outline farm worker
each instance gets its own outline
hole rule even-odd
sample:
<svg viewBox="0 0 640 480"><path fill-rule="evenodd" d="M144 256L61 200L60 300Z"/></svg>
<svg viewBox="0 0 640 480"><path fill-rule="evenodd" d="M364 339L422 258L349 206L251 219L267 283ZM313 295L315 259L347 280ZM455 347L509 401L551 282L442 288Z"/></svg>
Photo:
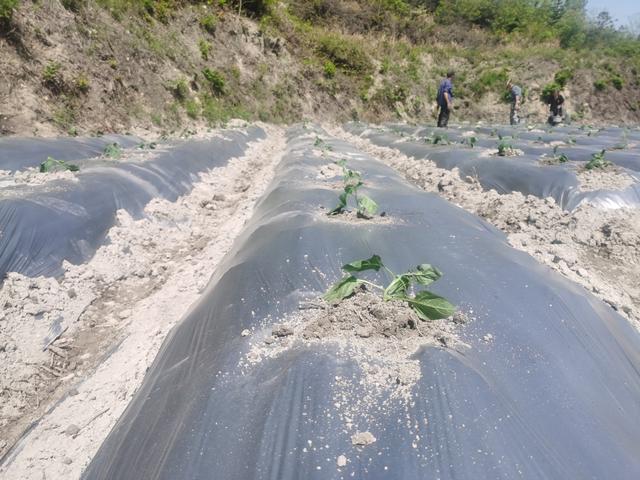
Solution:
<svg viewBox="0 0 640 480"><path fill-rule="evenodd" d="M520 123L520 119L519 114L520 108L522 101L522 90L520 86L514 84L510 78L507 82L506 87L510 94L511 109L510 114L510 124L515 125Z"/></svg>
<svg viewBox="0 0 640 480"><path fill-rule="evenodd" d="M448 71L445 79L442 80L439 87L437 95L437 101L439 108L438 127L447 127L450 113L453 108L453 86L452 81L455 75L453 71Z"/></svg>
<svg viewBox="0 0 640 480"><path fill-rule="evenodd" d="M563 110L564 98L558 90L553 90L549 105L550 107L551 115L554 117L563 117Z"/></svg>

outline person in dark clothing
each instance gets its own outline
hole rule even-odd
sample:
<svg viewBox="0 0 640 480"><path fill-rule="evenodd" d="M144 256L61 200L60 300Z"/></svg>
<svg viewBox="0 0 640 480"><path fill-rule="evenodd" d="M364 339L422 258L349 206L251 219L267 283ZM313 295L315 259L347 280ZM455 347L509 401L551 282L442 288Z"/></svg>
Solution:
<svg viewBox="0 0 640 480"><path fill-rule="evenodd" d="M564 97L560 94L558 90L554 90L552 96L550 100L550 109L552 117L563 117L563 111Z"/></svg>
<svg viewBox="0 0 640 480"><path fill-rule="evenodd" d="M437 101L439 108L438 127L447 128L450 114L453 108L453 86L452 81L454 77L454 72L450 70L440 84L437 95Z"/></svg>
<svg viewBox="0 0 640 480"><path fill-rule="evenodd" d="M516 125L520 123L520 109L522 102L523 95L522 94L522 88L519 86L514 84L512 80L508 80L506 87L509 92L510 96L511 107L510 116L510 125Z"/></svg>

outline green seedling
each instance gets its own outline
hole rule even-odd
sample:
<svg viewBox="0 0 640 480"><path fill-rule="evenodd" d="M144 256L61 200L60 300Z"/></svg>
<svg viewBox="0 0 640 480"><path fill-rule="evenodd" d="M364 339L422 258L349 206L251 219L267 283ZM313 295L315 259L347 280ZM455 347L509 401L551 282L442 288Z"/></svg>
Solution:
<svg viewBox="0 0 640 480"><path fill-rule="evenodd" d="M343 213L347 207L349 197L353 196L357 209L357 216L360 218L371 218L376 212L378 208L377 203L367 196L362 194L358 195L358 190L363 184L361 176L359 172L347 168L345 158L335 163L342 167L343 173L344 190L339 196L339 204L332 210L327 215L335 215Z"/></svg>
<svg viewBox="0 0 640 480"><path fill-rule="evenodd" d="M122 153L122 149L117 143L107 144L103 152L103 156L113 159L118 159L121 157Z"/></svg>
<svg viewBox="0 0 640 480"><path fill-rule="evenodd" d="M345 275L327 291L323 297L327 302L338 303L356 293L356 289L360 287L371 287L382 292L384 301L395 301L406 302L423 321L434 320L450 317L455 311L455 307L445 298L426 290L422 290L414 294L409 293L409 289L419 286L427 286L441 278L442 274L437 268L427 264L420 264L414 269L401 274L397 275L384 265L380 256L374 255L368 259L355 261L342 266ZM357 277L353 274L370 270L378 272L381 268L392 277L392 281L385 287Z"/></svg>
<svg viewBox="0 0 640 480"><path fill-rule="evenodd" d="M79 171L79 167L77 165L68 163L62 160L57 160L49 156L45 161L41 163L39 169L40 173L47 173L63 171L68 171L75 172Z"/></svg>
<svg viewBox="0 0 640 480"><path fill-rule="evenodd" d="M314 142L314 147L317 147L324 151L332 151L333 149L330 145L319 137L316 136L316 138Z"/></svg>
<svg viewBox="0 0 640 480"><path fill-rule="evenodd" d="M514 150L512 145L506 141L505 140L501 140L498 145L498 155L501 156L508 156L513 155Z"/></svg>
<svg viewBox="0 0 640 480"><path fill-rule="evenodd" d="M585 165L585 169L588 170L599 169L603 169L613 164L605 159L606 150L602 149L601 152L592 154L592 159Z"/></svg>
<svg viewBox="0 0 640 480"><path fill-rule="evenodd" d="M433 135L424 139L424 143L429 143L435 145L439 144L442 145L447 145L450 143L447 135L445 134L433 134Z"/></svg>

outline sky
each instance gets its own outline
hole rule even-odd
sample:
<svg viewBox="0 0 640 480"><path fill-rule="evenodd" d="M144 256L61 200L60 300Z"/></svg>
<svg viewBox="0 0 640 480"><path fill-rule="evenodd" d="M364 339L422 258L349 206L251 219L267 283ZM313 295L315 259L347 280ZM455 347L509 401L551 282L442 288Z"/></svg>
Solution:
<svg viewBox="0 0 640 480"><path fill-rule="evenodd" d="M636 0L588 0L587 9L588 13L596 14L603 10L607 10L613 18L617 20L616 24L621 25L627 25L629 17L635 14L640 14L640 1Z"/></svg>

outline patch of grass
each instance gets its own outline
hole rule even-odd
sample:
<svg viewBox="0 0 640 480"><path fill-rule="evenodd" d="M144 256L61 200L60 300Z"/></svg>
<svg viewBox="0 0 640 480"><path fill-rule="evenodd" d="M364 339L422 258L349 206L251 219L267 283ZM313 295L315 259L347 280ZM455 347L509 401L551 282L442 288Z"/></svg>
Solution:
<svg viewBox="0 0 640 480"><path fill-rule="evenodd" d="M469 85L471 91L475 96L480 96L489 91L505 91L505 86L508 79L507 71L503 69L484 70L477 79Z"/></svg>
<svg viewBox="0 0 640 480"><path fill-rule="evenodd" d="M65 9L70 11L76 13L80 12L86 5L86 0L61 0L61 4Z"/></svg>
<svg viewBox="0 0 640 480"><path fill-rule="evenodd" d="M208 60L209 58L209 54L211 50L212 46L210 43L203 39L199 39L198 46L203 60Z"/></svg>
<svg viewBox="0 0 640 480"><path fill-rule="evenodd" d="M68 131L72 128L76 120L76 114L72 107L68 105L63 105L55 110L53 114L52 122L62 130Z"/></svg>
<svg viewBox="0 0 640 480"><path fill-rule="evenodd" d="M179 79L172 84L170 88L174 98L180 102L183 102L187 100L189 95L189 88L185 79Z"/></svg>
<svg viewBox="0 0 640 480"><path fill-rule="evenodd" d="M250 114L240 107L225 104L222 99L217 98L209 94L206 94L201 97L202 111L202 117L210 123L213 126L224 124L232 118L240 118L246 120L250 119Z"/></svg>
<svg viewBox="0 0 640 480"><path fill-rule="evenodd" d="M554 82L561 87L565 87L567 85L568 81L572 79L574 75L572 70L568 69L564 69L557 72L554 77Z"/></svg>
<svg viewBox="0 0 640 480"><path fill-rule="evenodd" d="M81 93L85 94L89 91L90 87L90 82L87 76L83 73L81 73L75 78L74 82L75 90Z"/></svg>
<svg viewBox="0 0 640 480"><path fill-rule="evenodd" d="M326 78L331 78L335 77L336 71L337 70L335 64L330 60L326 60L324 63L323 67L324 75Z"/></svg>
<svg viewBox="0 0 640 480"><path fill-rule="evenodd" d="M184 106L188 117L195 120L199 117L200 113L200 106L198 102L194 99L190 99L185 102Z"/></svg>
<svg viewBox="0 0 640 480"><path fill-rule="evenodd" d="M14 10L16 9L19 4L19 0L0 0L0 24L4 22L8 24L11 20L13 15Z"/></svg>
<svg viewBox="0 0 640 480"><path fill-rule="evenodd" d="M104 149L103 154L105 157L110 158L115 160L121 158L123 151L121 147L118 143L111 143L113 144L108 144Z"/></svg>
<svg viewBox="0 0 640 480"><path fill-rule="evenodd" d="M338 68L346 73L353 74L361 74L370 73L372 69L371 61L360 44L348 37L335 34L323 34L318 40L317 48L318 52L324 56L334 64Z"/></svg>
<svg viewBox="0 0 640 480"><path fill-rule="evenodd" d="M207 14L200 19L199 23L201 28L210 34L213 35L215 32L218 21L218 17L213 14Z"/></svg>
<svg viewBox="0 0 640 480"><path fill-rule="evenodd" d="M226 83L224 78L220 72L216 70L207 67L202 70L203 76L208 83L210 88L214 94L219 96L225 94L225 87Z"/></svg>
<svg viewBox="0 0 640 480"><path fill-rule="evenodd" d="M53 92L57 94L62 92L65 86L64 83L64 79L61 71L62 67L60 63L56 62L49 62L45 67L42 72L42 78L43 84Z"/></svg>

